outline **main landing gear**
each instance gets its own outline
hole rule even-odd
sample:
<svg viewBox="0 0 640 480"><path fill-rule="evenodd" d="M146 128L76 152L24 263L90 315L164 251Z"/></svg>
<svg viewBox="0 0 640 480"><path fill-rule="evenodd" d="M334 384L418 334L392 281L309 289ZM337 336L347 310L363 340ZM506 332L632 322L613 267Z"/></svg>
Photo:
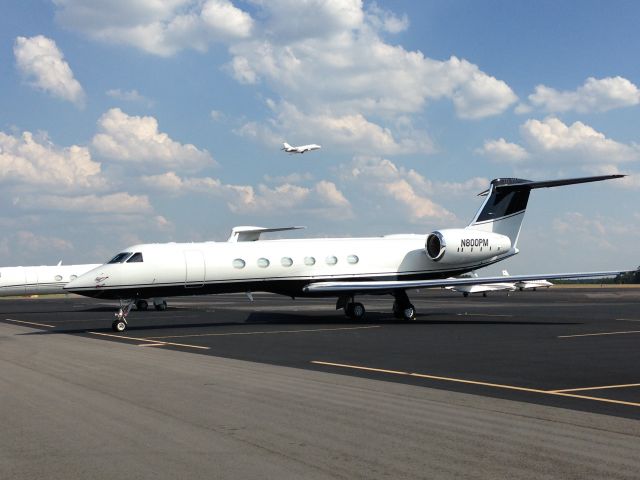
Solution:
<svg viewBox="0 0 640 480"><path fill-rule="evenodd" d="M393 313L395 318L407 321L412 321L416 319L416 312L415 307L411 303L405 291L401 290L393 294L395 300L393 304ZM365 315L365 308L363 304L355 301L353 295L339 297L336 305L336 309L343 309L346 316L354 321L358 321L363 319Z"/></svg>

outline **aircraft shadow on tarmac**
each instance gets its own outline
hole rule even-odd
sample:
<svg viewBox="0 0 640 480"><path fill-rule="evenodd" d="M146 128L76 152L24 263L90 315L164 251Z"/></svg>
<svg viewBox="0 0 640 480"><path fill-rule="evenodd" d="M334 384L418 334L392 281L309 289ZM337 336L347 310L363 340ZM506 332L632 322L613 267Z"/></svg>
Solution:
<svg viewBox="0 0 640 480"><path fill-rule="evenodd" d="M324 325L347 325L351 326L384 325L492 325L515 326L538 325L543 326L574 325L583 324L579 322L525 321L478 319L474 320L460 316L456 313L426 313L421 315L419 319L413 321L399 320L386 313L376 312L368 313L366 319L361 321L355 321L338 314L330 315L296 314L280 312L249 312L244 320L219 322L164 323L156 317L157 323L150 325L143 325L136 323L144 320L144 312L140 312L138 318L130 317L127 332L142 332L152 330L190 329L261 326L272 325L296 325L302 327ZM80 334L85 333L89 330L97 332L111 332L110 325L105 320L104 327L92 328L75 328L71 329L61 328L45 331L28 333L24 335L43 334ZM81 311L95 311L91 309ZM445 317L454 317L449 320Z"/></svg>

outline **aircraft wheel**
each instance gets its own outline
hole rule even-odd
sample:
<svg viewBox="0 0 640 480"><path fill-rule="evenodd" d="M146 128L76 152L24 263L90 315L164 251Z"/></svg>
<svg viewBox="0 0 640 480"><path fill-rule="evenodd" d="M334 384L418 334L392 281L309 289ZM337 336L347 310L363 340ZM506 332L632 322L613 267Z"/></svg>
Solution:
<svg viewBox="0 0 640 480"><path fill-rule="evenodd" d="M519 287L519 289L521 292L524 291L524 287Z"/></svg>
<svg viewBox="0 0 640 480"><path fill-rule="evenodd" d="M136 306L137 310L144 311L146 311L148 308L148 302L145 300L139 300L136 302Z"/></svg>
<svg viewBox="0 0 640 480"><path fill-rule="evenodd" d="M487 293L485 292L483 292L483 297L487 297Z"/></svg>
<svg viewBox="0 0 640 480"><path fill-rule="evenodd" d="M159 304L155 304L155 309L158 311L165 311L167 308L167 303L168 302L164 301L163 302Z"/></svg>
<svg viewBox="0 0 640 480"><path fill-rule="evenodd" d="M403 319L408 321L412 321L416 319L416 314L415 307L411 304L407 305L402 311L402 315Z"/></svg>
<svg viewBox="0 0 640 480"><path fill-rule="evenodd" d="M353 320L360 320L364 317L365 313L365 308L363 304L357 302L355 303L349 303L345 306L344 310L347 317Z"/></svg>
<svg viewBox="0 0 640 480"><path fill-rule="evenodd" d="M463 297L468 297L469 295L469 293L467 292L463 292Z"/></svg>
<svg viewBox="0 0 640 480"><path fill-rule="evenodd" d="M535 287L534 286L533 291L537 291L537 288Z"/></svg>
<svg viewBox="0 0 640 480"><path fill-rule="evenodd" d="M112 324L112 330L116 332L124 332L126 329L126 323L122 320L115 320Z"/></svg>

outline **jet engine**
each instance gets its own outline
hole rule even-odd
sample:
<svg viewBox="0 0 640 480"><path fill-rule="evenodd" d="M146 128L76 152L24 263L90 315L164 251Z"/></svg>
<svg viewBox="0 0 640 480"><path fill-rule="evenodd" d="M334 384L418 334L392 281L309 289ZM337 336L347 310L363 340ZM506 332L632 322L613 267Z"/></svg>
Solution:
<svg viewBox="0 0 640 480"><path fill-rule="evenodd" d="M425 252L431 260L448 265L465 264L487 260L510 253L511 241L507 236L491 232L471 229L445 229L430 233L427 237L425 245Z"/></svg>

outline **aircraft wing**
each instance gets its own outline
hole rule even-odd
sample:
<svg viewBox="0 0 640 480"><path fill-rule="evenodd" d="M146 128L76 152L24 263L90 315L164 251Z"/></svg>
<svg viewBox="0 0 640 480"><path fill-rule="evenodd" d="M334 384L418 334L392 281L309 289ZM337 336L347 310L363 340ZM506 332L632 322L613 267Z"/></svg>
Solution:
<svg viewBox="0 0 640 480"><path fill-rule="evenodd" d="M322 281L311 283L303 287L303 291L309 293L326 293L330 292L341 293L372 293L377 292L382 293L397 290L471 285L505 283L505 276L496 276L494 277L454 278L428 280L364 281ZM595 277L609 277L618 275L623 271L616 271L545 274L523 275L514 275L507 277L511 282L551 279L571 279Z"/></svg>

